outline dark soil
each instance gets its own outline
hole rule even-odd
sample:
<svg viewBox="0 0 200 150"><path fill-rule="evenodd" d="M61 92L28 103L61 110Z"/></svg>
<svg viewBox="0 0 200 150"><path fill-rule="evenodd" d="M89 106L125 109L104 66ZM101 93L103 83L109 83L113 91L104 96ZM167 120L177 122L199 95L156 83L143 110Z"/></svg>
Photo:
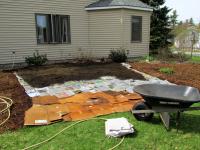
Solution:
<svg viewBox="0 0 200 150"><path fill-rule="evenodd" d="M8 97L12 99L14 103L11 108L11 114L10 118L4 125L0 126L0 133L5 132L3 131L14 130L23 127L25 111L31 107L32 105L30 98L27 96L23 88L24 87L21 87L16 78L12 73L4 73L0 72L0 96ZM7 113L3 113L5 114L0 114L0 123L7 117ZM4 107L5 109L5 105L1 104L0 103L0 108Z"/></svg>
<svg viewBox="0 0 200 150"><path fill-rule="evenodd" d="M200 91L200 64L185 63L177 64L159 63L152 64L148 63L131 63L131 65L133 68L142 72L144 72L153 76L155 76L161 79L165 79L171 82L176 84L183 85L192 86L198 88ZM172 68L174 72L172 75L168 75L160 72L159 69L165 67Z"/></svg>
<svg viewBox="0 0 200 150"><path fill-rule="evenodd" d="M63 83L67 81L88 80L96 79L102 76L115 76L120 79L139 79L144 80L143 76L139 74L127 69L120 64L114 63L110 63L112 64L92 64L88 65L72 64L62 64L43 66L39 67L35 67L23 69L18 71L18 74L23 77L24 80L34 87L43 87L58 83Z"/></svg>

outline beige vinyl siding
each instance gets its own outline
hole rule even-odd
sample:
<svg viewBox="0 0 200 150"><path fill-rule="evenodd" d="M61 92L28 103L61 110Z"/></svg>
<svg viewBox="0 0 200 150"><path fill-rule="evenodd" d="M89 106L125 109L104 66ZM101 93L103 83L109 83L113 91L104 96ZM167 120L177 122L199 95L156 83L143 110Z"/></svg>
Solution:
<svg viewBox="0 0 200 150"><path fill-rule="evenodd" d="M92 0L36 0L1 0L0 3L0 60L0 64L6 64L12 62L12 51L16 52L15 62L24 62L25 57L32 55L35 50L39 50L40 54L47 54L49 60L58 60L75 58L79 56L80 50L86 52L88 51L88 16L87 11L84 10L85 6L92 2ZM35 13L54 14L66 15L70 15L71 33L71 44L42 44L38 45L36 39Z"/></svg>
<svg viewBox="0 0 200 150"><path fill-rule="evenodd" d="M129 54L128 57L135 57L147 55L149 53L149 49L150 27L150 20L151 12L147 12L138 10L116 9L110 9L112 10L107 10L89 11L89 37L90 45L92 50L93 56L100 57L107 57L109 54L111 49L122 48L126 48L124 49L129 50ZM131 39L131 20L133 15L138 16L142 16L142 42L132 42Z"/></svg>
<svg viewBox="0 0 200 150"><path fill-rule="evenodd" d="M92 57L97 58L108 57L111 49L123 47L131 51L129 57L141 56L147 54L149 49L149 38L150 16L151 12L123 9L116 9L92 11L86 11L85 6L97 0L24 0L0 0L0 64L7 64L12 63L14 56L13 58L12 52L16 52L15 59L15 63L20 63L25 61L25 57L30 56L37 50L42 54L47 54L48 60L59 60L74 59L78 57ZM71 37L71 44L37 44L35 21L35 13L47 14L70 15ZM143 39L142 43L131 43L131 15L136 15L143 16L143 24L142 37Z"/></svg>
<svg viewBox="0 0 200 150"><path fill-rule="evenodd" d="M114 10L104 10L92 11L88 11L89 19L89 35L90 47L92 51L93 56L96 57L100 58L103 57L108 57L109 54L111 49L120 47L122 43L121 29L122 25L120 21L121 15L121 11L120 9L116 9Z"/></svg>
<svg viewBox="0 0 200 150"><path fill-rule="evenodd" d="M147 55L149 52L149 48L150 30L150 22L151 12L146 11L134 10L127 10L125 9L122 11L123 15L123 47L128 50L129 50L129 57L135 57ZM142 16L142 42L132 42L131 39L131 22L132 16Z"/></svg>

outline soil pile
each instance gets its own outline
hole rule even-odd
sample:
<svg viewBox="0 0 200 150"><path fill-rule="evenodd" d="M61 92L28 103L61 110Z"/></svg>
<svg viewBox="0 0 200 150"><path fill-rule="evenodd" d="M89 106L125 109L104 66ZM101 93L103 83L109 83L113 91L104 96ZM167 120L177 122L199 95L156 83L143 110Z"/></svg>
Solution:
<svg viewBox="0 0 200 150"><path fill-rule="evenodd" d="M29 109L32 105L32 103L30 99L26 94L23 88L19 83L16 78L12 73L4 73L0 72L0 96L3 96L11 98L13 100L13 104L11 108L11 114L10 118L4 125L0 126L0 133L1 133L8 130L14 130L20 128L24 125L24 121L25 111ZM7 113L3 113L5 114L0 114L0 122L2 122L7 117ZM5 104L0 104L0 109L5 108Z"/></svg>

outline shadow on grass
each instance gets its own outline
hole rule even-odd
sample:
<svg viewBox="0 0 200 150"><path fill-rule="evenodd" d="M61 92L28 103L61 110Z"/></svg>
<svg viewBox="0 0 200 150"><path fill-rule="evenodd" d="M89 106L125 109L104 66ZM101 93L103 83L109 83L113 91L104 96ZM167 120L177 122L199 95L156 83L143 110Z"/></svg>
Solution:
<svg viewBox="0 0 200 150"><path fill-rule="evenodd" d="M128 138L132 138L130 139L135 138L136 138L138 134L138 132L134 127L134 131L136 131L132 134L129 134L124 137Z"/></svg>
<svg viewBox="0 0 200 150"><path fill-rule="evenodd" d="M178 130L183 132L184 133L191 133L200 134L200 115L193 114L189 114L183 113L185 114L181 114L180 124ZM176 121L174 117L173 120L171 122L171 129L177 129L176 125Z"/></svg>
<svg viewBox="0 0 200 150"><path fill-rule="evenodd" d="M200 115L195 114L191 114L183 113L181 114L180 123L178 129L179 132L185 133L189 133L200 134ZM162 125L164 129L165 128L163 123L162 122L162 121L159 116L156 115L151 121L145 122L152 125ZM171 116L170 124L170 128L169 132L173 130L177 130L176 119L176 115L174 114L172 115ZM142 120L141 122L143 122Z"/></svg>

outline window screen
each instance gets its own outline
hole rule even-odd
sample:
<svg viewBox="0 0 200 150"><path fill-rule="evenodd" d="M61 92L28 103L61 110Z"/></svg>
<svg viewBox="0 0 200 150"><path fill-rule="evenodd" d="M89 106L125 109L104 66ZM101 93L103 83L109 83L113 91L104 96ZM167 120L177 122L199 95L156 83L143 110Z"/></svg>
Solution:
<svg viewBox="0 0 200 150"><path fill-rule="evenodd" d="M61 15L43 14L36 14L36 24L37 38L37 42L40 43L71 43L70 26L70 17L66 15Z"/></svg>
<svg viewBox="0 0 200 150"><path fill-rule="evenodd" d="M142 17L140 16L132 16L132 23L131 21L132 27L131 40L134 42L141 42L142 40Z"/></svg>

